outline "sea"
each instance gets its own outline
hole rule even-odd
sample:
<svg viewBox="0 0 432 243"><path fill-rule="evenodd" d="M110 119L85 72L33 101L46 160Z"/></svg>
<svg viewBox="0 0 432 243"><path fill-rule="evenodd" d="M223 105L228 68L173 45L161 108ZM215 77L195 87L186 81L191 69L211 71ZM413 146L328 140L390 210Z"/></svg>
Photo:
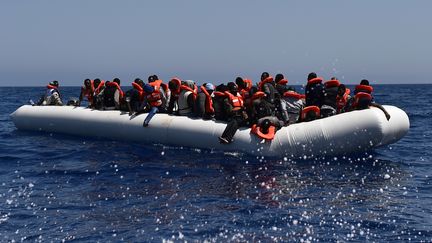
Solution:
<svg viewBox="0 0 432 243"><path fill-rule="evenodd" d="M1 87L0 112L0 242L122 242L365 242L432 242L432 85L374 85L376 103L396 105L407 113L411 123L409 133L398 142L366 153L347 156L292 160L284 157L258 157L245 154L184 147L174 147L161 144L144 144L40 132L18 131L11 120L10 114L30 99L37 100L45 91L45 87ZM61 87L64 100L79 96L80 87Z"/></svg>

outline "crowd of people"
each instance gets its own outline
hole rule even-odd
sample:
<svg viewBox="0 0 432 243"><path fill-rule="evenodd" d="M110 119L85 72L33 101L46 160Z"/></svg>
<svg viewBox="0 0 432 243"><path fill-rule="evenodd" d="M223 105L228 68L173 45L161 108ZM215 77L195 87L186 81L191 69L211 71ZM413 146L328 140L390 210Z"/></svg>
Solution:
<svg viewBox="0 0 432 243"><path fill-rule="evenodd" d="M89 108L101 110L120 110L129 112L129 115L138 115L142 113L148 113L143 123L144 128L149 125L153 116L158 112L200 118L207 120L217 120L227 122L227 126L219 138L220 143L227 144L231 143L238 128L245 126L251 128L251 132L264 139L271 140L279 128L300 122L306 122L335 115L340 113L369 108L371 106L377 107L383 111L387 119L391 117L382 106L374 102L372 94L373 89L368 80L363 79L355 88L353 93L334 77L327 81L313 73L308 74L304 95L299 93L289 85L283 74L277 74L274 79L268 72L263 72L259 83L255 85L250 79L237 77L234 82L230 82L216 86L210 83L205 83L199 86L193 80L182 80L178 78L172 78L168 83L164 83L157 75L151 75L146 82L138 78L132 82L132 88L125 92L121 89L121 80L116 78L111 81L105 81L98 79L92 80L88 79L84 80L79 99L74 101L69 101L68 105L80 106L82 101L86 98L89 104ZM34 105L63 105L59 89L59 81L53 81L48 84L46 94Z"/></svg>

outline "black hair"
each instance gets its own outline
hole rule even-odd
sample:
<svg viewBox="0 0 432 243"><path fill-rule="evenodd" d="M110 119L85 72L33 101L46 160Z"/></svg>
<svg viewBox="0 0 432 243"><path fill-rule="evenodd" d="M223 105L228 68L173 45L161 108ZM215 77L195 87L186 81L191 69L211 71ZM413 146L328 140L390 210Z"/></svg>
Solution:
<svg viewBox="0 0 432 243"><path fill-rule="evenodd" d="M337 77L331 77L331 80L338 80Z"/></svg>
<svg viewBox="0 0 432 243"><path fill-rule="evenodd" d="M89 79L85 79L84 81L84 85L87 86L89 86L91 84L91 80Z"/></svg>
<svg viewBox="0 0 432 243"><path fill-rule="evenodd" d="M98 78L97 78L93 80L95 81L93 82L99 82L100 84L101 80Z"/></svg>
<svg viewBox="0 0 432 243"><path fill-rule="evenodd" d="M216 91L223 92L228 91L228 89L227 85L223 84L221 84L216 87Z"/></svg>
<svg viewBox="0 0 432 243"><path fill-rule="evenodd" d="M264 79L269 77L270 76L268 72L263 72L261 75L261 81L264 80Z"/></svg>
<svg viewBox="0 0 432 243"><path fill-rule="evenodd" d="M275 77L275 81L277 84L280 80L284 79L284 75L282 74L277 74Z"/></svg>
<svg viewBox="0 0 432 243"><path fill-rule="evenodd" d="M237 92L238 92L238 86L233 82L229 82L227 85L229 92L233 93L233 94Z"/></svg>
<svg viewBox="0 0 432 243"><path fill-rule="evenodd" d="M113 82L115 82L120 85L120 81L121 82L119 78L115 78L114 77Z"/></svg>
<svg viewBox="0 0 432 243"><path fill-rule="evenodd" d="M237 77L235 81L235 83L236 83L238 87L242 88L246 88L244 87L246 86L244 81L241 77Z"/></svg>
<svg viewBox="0 0 432 243"><path fill-rule="evenodd" d="M308 74L308 78L307 79L308 81L312 79L317 78L317 74L314 72L312 72Z"/></svg>
<svg viewBox="0 0 432 243"><path fill-rule="evenodd" d="M360 85L369 85L369 81L366 79L362 79L360 83Z"/></svg>

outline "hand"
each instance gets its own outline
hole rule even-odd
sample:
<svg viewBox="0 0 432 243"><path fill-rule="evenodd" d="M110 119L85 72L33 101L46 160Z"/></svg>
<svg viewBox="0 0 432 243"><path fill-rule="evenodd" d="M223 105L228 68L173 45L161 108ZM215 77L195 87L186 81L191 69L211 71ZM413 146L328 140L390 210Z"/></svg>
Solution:
<svg viewBox="0 0 432 243"><path fill-rule="evenodd" d="M390 114L386 113L385 112L386 119L389 121L391 117Z"/></svg>

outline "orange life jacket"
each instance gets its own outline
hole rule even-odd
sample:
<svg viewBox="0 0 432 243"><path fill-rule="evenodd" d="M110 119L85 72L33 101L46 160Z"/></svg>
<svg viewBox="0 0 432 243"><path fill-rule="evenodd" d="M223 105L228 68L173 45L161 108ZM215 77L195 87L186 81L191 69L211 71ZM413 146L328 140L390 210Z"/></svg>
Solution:
<svg viewBox="0 0 432 243"><path fill-rule="evenodd" d="M317 106L308 106L304 108L303 109L301 113L301 120L305 120L306 117L309 112L312 111L315 113L316 118L319 118L320 116L320 108Z"/></svg>
<svg viewBox="0 0 432 243"><path fill-rule="evenodd" d="M277 84L284 85L288 84L288 80L286 79L282 79L278 81Z"/></svg>
<svg viewBox="0 0 432 243"><path fill-rule="evenodd" d="M251 133L255 134L259 137L263 139L270 140L272 140L274 138L276 131L276 127L272 125L269 128L267 133L263 133L261 129L262 128L256 125L258 124L254 124L251 128Z"/></svg>
<svg viewBox="0 0 432 243"><path fill-rule="evenodd" d="M198 89L196 85L194 85L194 89L192 89L188 86L186 85L181 85L180 88L180 90L184 90L192 92L194 102L196 100L198 93Z"/></svg>
<svg viewBox="0 0 432 243"><path fill-rule="evenodd" d="M101 91L102 87L106 84L105 83L102 79L100 83L98 86L99 87L95 87L94 94L94 95L98 95Z"/></svg>
<svg viewBox="0 0 432 243"><path fill-rule="evenodd" d="M338 87L340 84L341 83L337 80L328 80L330 81L326 81L324 84L325 87L328 88Z"/></svg>
<svg viewBox="0 0 432 243"><path fill-rule="evenodd" d="M357 85L355 88L355 92L354 92L355 94L361 92L371 94L373 91L373 87L368 85Z"/></svg>
<svg viewBox="0 0 432 243"><path fill-rule="evenodd" d="M249 97L249 93L251 88L252 88L252 81L249 79L245 79L243 80L246 85L247 86L239 91L239 92L242 96L244 100L251 98Z"/></svg>
<svg viewBox="0 0 432 243"><path fill-rule="evenodd" d="M265 97L266 95L265 93L261 91L256 91L258 92L255 92L252 96L249 101L249 106L252 106L253 102L254 101L261 98Z"/></svg>
<svg viewBox="0 0 432 243"><path fill-rule="evenodd" d="M318 78L314 78L308 81L307 83L308 85L322 83L322 80L324 80L320 77L316 77Z"/></svg>
<svg viewBox="0 0 432 243"><path fill-rule="evenodd" d="M90 82L90 88L87 88L85 85L81 87L81 91L82 95L87 97L88 101L92 104L93 102L94 86L94 82L92 79Z"/></svg>
<svg viewBox="0 0 432 243"><path fill-rule="evenodd" d="M305 97L306 96L293 91L286 91L288 92L284 92L283 97L294 98L300 100L300 99L304 99Z"/></svg>
<svg viewBox="0 0 432 243"><path fill-rule="evenodd" d="M46 87L48 88L46 89L56 89L54 90L58 91L58 87L53 85L48 84Z"/></svg>
<svg viewBox="0 0 432 243"><path fill-rule="evenodd" d="M110 82L106 85L111 87L113 86L117 87L116 88L119 92L120 100L123 98L124 94L121 88L118 83L111 81L113 82Z"/></svg>
<svg viewBox="0 0 432 243"><path fill-rule="evenodd" d="M339 94L336 98L337 108L337 112L340 113L340 112L346 105L348 101L348 97L350 93L350 89L347 88L343 96L339 96Z"/></svg>
<svg viewBox="0 0 432 243"><path fill-rule="evenodd" d="M201 91L205 94L206 98L205 105L205 113L209 114L213 114L215 112L214 109L213 105L213 101L210 95L207 90L206 90L204 86L201 86Z"/></svg>
<svg viewBox="0 0 432 243"><path fill-rule="evenodd" d="M358 108L359 103L360 99L363 99L369 102L369 104L372 100L372 95L368 93L362 92L360 92L355 95L354 100L352 107L354 109Z"/></svg>
<svg viewBox="0 0 432 243"><path fill-rule="evenodd" d="M273 77L270 76L261 81L258 85L259 90L261 91L263 90L263 86L264 84L273 82Z"/></svg>
<svg viewBox="0 0 432 243"><path fill-rule="evenodd" d="M132 82L132 85L134 89L138 91L139 95L139 100L142 102L144 98L144 92L143 87L141 87L138 83Z"/></svg>
<svg viewBox="0 0 432 243"><path fill-rule="evenodd" d="M158 107L162 105L163 104L162 100L162 96L160 90L162 82L162 80L157 80L148 84L154 88L154 91L148 94L146 94L146 98L149 104L153 107Z"/></svg>
<svg viewBox="0 0 432 243"><path fill-rule="evenodd" d="M243 107L243 99L240 94L238 94L235 96L229 92L227 91L225 91L226 96L228 97L231 105L232 105L234 110L237 110Z"/></svg>

